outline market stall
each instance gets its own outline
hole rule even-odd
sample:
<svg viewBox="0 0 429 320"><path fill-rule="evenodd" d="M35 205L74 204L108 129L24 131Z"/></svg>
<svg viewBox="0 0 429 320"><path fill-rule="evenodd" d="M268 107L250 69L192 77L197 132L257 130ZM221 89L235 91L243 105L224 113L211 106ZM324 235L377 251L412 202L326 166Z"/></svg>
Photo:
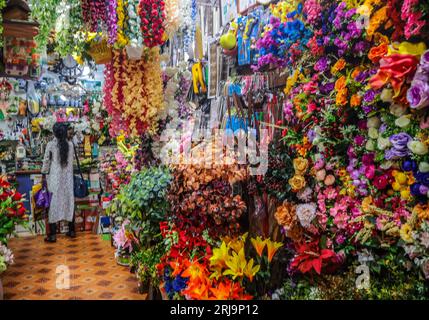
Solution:
<svg viewBox="0 0 429 320"><path fill-rule="evenodd" d="M45 233L44 208L31 199L44 186L40 184L41 158L55 122L67 122L74 128L82 170L89 187L89 196L76 200L76 224L78 231L91 231L111 240L117 263L131 271L147 299L427 299L429 295L429 137L428 133L429 79L429 6L425 0L299 0L269 1L201 0L114 0L104 1L72 0L29 1L29 6L12 0L4 10L4 76L0 83L0 167L26 196L18 211L26 209L31 233ZM18 13L33 32L27 41L12 41L6 32L11 15Z"/></svg>

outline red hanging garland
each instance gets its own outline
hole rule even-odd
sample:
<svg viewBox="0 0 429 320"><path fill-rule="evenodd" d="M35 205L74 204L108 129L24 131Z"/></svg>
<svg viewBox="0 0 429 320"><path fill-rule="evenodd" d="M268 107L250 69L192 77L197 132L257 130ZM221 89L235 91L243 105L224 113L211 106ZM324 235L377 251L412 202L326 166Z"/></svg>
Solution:
<svg viewBox="0 0 429 320"><path fill-rule="evenodd" d="M162 0L141 0L139 7L139 13L141 17L141 27L144 43L148 47L153 47L164 44L163 36L165 31L164 27L165 13L164 14L165 2Z"/></svg>

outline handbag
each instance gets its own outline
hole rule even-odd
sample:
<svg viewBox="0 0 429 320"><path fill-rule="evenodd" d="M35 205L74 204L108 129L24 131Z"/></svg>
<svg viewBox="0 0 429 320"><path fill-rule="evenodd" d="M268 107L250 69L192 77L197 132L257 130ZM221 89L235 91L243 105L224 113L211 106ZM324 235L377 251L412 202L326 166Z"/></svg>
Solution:
<svg viewBox="0 0 429 320"><path fill-rule="evenodd" d="M79 175L74 175L74 196L77 198L84 198L88 196L89 195L88 184L86 180L83 177L81 169L79 160L74 143L73 144L74 152L77 163Z"/></svg>
<svg viewBox="0 0 429 320"><path fill-rule="evenodd" d="M43 182L42 188L38 191L36 193L34 197L35 197L35 204L37 208L42 209L47 209L51 206L50 205L52 198L52 193L49 192L47 188L46 182Z"/></svg>

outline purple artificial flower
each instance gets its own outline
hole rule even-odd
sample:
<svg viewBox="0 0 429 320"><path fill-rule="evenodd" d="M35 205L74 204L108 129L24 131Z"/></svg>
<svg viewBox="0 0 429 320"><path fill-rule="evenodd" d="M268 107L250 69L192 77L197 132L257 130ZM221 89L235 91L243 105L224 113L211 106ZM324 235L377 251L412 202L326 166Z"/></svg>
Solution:
<svg viewBox="0 0 429 320"><path fill-rule="evenodd" d="M392 144L393 148L398 150L402 150L407 149L407 143L413 139L409 134L402 132L397 134L392 135L389 139Z"/></svg>
<svg viewBox="0 0 429 320"><path fill-rule="evenodd" d="M410 107L414 109L420 109L425 107L429 105L429 83L420 80L416 80L414 79L411 86L407 92L407 99L410 104Z"/></svg>
<svg viewBox="0 0 429 320"><path fill-rule="evenodd" d="M335 87L335 83L333 81L332 83L328 83L324 85L319 85L319 89L322 94L328 94L333 91Z"/></svg>
<svg viewBox="0 0 429 320"><path fill-rule="evenodd" d="M355 137L354 140L355 144L359 146L362 146L364 144L365 140L364 136L360 135L359 135Z"/></svg>
<svg viewBox="0 0 429 320"><path fill-rule="evenodd" d="M355 16L356 12L356 8L351 8L353 9L348 10L345 15L345 18L348 19L352 18L354 14Z"/></svg>
<svg viewBox="0 0 429 320"><path fill-rule="evenodd" d="M364 41L360 41L354 45L354 51L355 51L360 54L364 53L369 47L369 46L368 42Z"/></svg>
<svg viewBox="0 0 429 320"><path fill-rule="evenodd" d="M379 131L380 133L384 133L386 131L387 127L388 126L384 123L380 126Z"/></svg>
<svg viewBox="0 0 429 320"><path fill-rule="evenodd" d="M362 71L360 72L359 72L355 79L355 81L362 83L363 82L368 78L368 72L366 71Z"/></svg>
<svg viewBox="0 0 429 320"><path fill-rule="evenodd" d="M319 72L323 72L327 69L329 60L328 59L326 56L324 56L318 60L314 67L314 70Z"/></svg>
<svg viewBox="0 0 429 320"><path fill-rule="evenodd" d="M372 105L363 105L362 108L365 113L368 114L375 109L374 108Z"/></svg>
<svg viewBox="0 0 429 320"><path fill-rule="evenodd" d="M369 90L365 93L363 99L364 97L364 101L368 103L372 102L375 98L375 91L371 89Z"/></svg>
<svg viewBox="0 0 429 320"><path fill-rule="evenodd" d="M429 50L426 50L421 57L420 64L420 68L425 72L429 72Z"/></svg>
<svg viewBox="0 0 429 320"><path fill-rule="evenodd" d="M373 153L367 153L362 156L362 163L367 166L372 165L374 162L375 154Z"/></svg>
<svg viewBox="0 0 429 320"><path fill-rule="evenodd" d="M309 138L309 140L311 144L316 137L316 132L312 129L310 129L307 134L308 140Z"/></svg>

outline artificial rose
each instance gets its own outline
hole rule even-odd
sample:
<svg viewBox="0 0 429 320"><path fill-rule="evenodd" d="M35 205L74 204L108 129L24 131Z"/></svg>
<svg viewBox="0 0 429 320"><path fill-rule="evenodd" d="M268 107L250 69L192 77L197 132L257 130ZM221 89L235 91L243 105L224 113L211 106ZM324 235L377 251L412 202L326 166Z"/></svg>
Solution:
<svg viewBox="0 0 429 320"><path fill-rule="evenodd" d="M429 172L429 163L427 162L420 162L418 166L419 171L424 173Z"/></svg>
<svg viewBox="0 0 429 320"><path fill-rule="evenodd" d="M324 183L326 186L330 186L334 184L335 182L335 178L334 176L330 174L331 175L327 175L324 181Z"/></svg>
<svg viewBox="0 0 429 320"><path fill-rule="evenodd" d="M414 109L421 109L425 107L429 106L429 84L427 80L426 81L418 80L414 80L411 85L411 86L407 92L407 99L410 104L410 107Z"/></svg>
<svg viewBox="0 0 429 320"><path fill-rule="evenodd" d="M404 115L395 120L395 125L401 128L405 128L409 125L411 121L408 115Z"/></svg>
<svg viewBox="0 0 429 320"><path fill-rule="evenodd" d="M407 110L406 106L401 105L397 104L392 104L389 108L390 113L395 116L397 117L401 117Z"/></svg>
<svg viewBox="0 0 429 320"><path fill-rule="evenodd" d="M375 144L374 140L370 139L366 142L365 146L366 150L370 151L374 151L375 149Z"/></svg>
<svg viewBox="0 0 429 320"><path fill-rule="evenodd" d="M302 174L306 172L308 167L308 160L304 158L300 157L293 159L293 167L297 174Z"/></svg>
<svg viewBox="0 0 429 320"><path fill-rule="evenodd" d="M298 218L301 225L305 228L306 228L310 227L311 223L316 216L316 204L312 203L307 203L305 204L300 204L296 206L296 214Z"/></svg>
<svg viewBox="0 0 429 320"><path fill-rule="evenodd" d="M367 127L370 128L379 128L381 124L381 122L379 118L375 116L368 118L367 123Z"/></svg>
<svg viewBox="0 0 429 320"><path fill-rule="evenodd" d="M414 140L409 142L408 142L407 146L409 150L410 150L415 154L419 155L423 155L427 154L429 150L428 149L427 145L418 140Z"/></svg>
<svg viewBox="0 0 429 320"><path fill-rule="evenodd" d="M322 170L318 170L316 173L316 180L319 181L323 181L325 179L326 175L326 170L324 169L320 169Z"/></svg>
<svg viewBox="0 0 429 320"><path fill-rule="evenodd" d="M393 93L391 89L385 88L381 91L380 98L383 102L393 102L393 98L392 100Z"/></svg>
<svg viewBox="0 0 429 320"><path fill-rule="evenodd" d="M378 129L373 127L369 127L368 132L368 136L372 139L377 139L379 135L378 130Z"/></svg>
<svg viewBox="0 0 429 320"><path fill-rule="evenodd" d="M389 181L385 174L374 178L373 183L376 189L382 190L386 188L389 183Z"/></svg>
<svg viewBox="0 0 429 320"><path fill-rule="evenodd" d="M384 57L387 54L388 50L388 45L384 43L383 43L378 46L374 47L373 47L369 50L368 57L373 63L378 63L380 59Z"/></svg>
<svg viewBox="0 0 429 320"><path fill-rule="evenodd" d="M293 203L286 201L282 203L282 205L278 207L274 215L275 218L279 225L281 225L285 230L289 230L293 228L296 223L297 219L296 214L296 207Z"/></svg>
<svg viewBox="0 0 429 320"><path fill-rule="evenodd" d="M306 186L306 181L304 177L301 175L297 174L290 178L288 182L294 192L296 192L302 189Z"/></svg>
<svg viewBox="0 0 429 320"><path fill-rule="evenodd" d="M388 138L384 138L381 136L379 136L377 140L377 148L381 150L385 150L387 147L391 146L390 140Z"/></svg>

